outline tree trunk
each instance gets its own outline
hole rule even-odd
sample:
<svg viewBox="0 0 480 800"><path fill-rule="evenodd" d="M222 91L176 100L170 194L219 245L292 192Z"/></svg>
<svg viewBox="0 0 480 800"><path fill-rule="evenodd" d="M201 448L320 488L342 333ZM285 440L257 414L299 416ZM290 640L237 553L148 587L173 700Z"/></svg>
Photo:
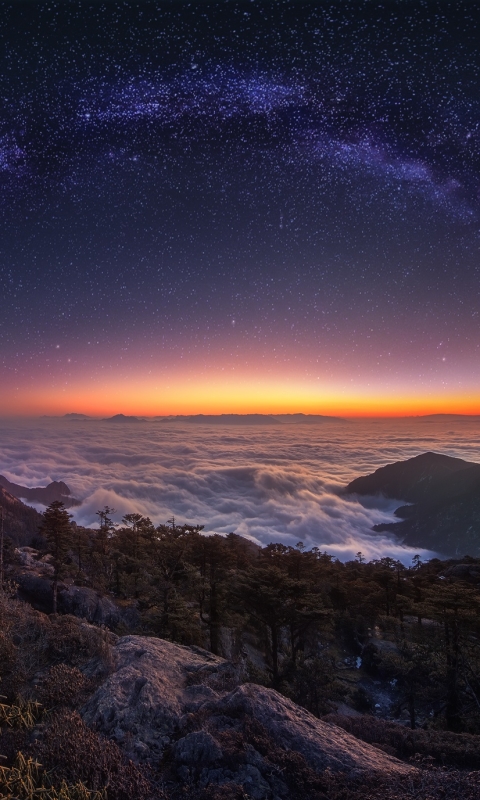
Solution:
<svg viewBox="0 0 480 800"><path fill-rule="evenodd" d="M459 651L458 640L458 628L456 619L453 621L451 638L447 619L445 621L447 666L446 682L447 694L445 715L448 730L454 732L460 729L459 711L458 680Z"/></svg>
<svg viewBox="0 0 480 800"><path fill-rule="evenodd" d="M54 578L52 587L53 591L53 614L56 615L57 613L57 606L58 584L58 578L56 575Z"/></svg>
<svg viewBox="0 0 480 800"><path fill-rule="evenodd" d="M272 656L272 675L274 687L278 685L279 672L278 671L278 631L276 625L271 625L271 634Z"/></svg>
<svg viewBox="0 0 480 800"><path fill-rule="evenodd" d="M217 586L215 582L213 582L210 587L210 612L209 616L210 638L210 649L213 654L218 655L219 653L219 624L218 603Z"/></svg>
<svg viewBox="0 0 480 800"><path fill-rule="evenodd" d="M408 708L410 723L410 727L412 730L416 730L416 725L415 702L415 697L414 693L411 688L408 695Z"/></svg>

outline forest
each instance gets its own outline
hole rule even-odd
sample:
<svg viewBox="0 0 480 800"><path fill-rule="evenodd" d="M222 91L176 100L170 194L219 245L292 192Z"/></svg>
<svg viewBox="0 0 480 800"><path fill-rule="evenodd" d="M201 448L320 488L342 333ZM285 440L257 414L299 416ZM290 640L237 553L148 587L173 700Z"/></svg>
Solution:
<svg viewBox="0 0 480 800"><path fill-rule="evenodd" d="M389 557L367 562L361 552L346 564L315 548L306 551L301 541L294 547L277 544L260 547L237 535L203 535L201 526L180 525L174 518L158 526L139 514L127 514L120 524L112 524L113 508L99 510L99 529L76 526L61 502L54 502L47 508L31 544L51 570L53 624L62 626L62 616L56 613L57 597L63 586L89 587L127 613L116 627L115 634L136 633L203 648L237 665L240 679L275 689L317 717L336 723L356 736L402 759L428 759L439 768L479 769L480 761L480 560L471 558L423 561L416 555L410 568ZM20 668L16 652L22 645L4 633L0 642L0 667L4 722L9 708L17 707L20 690L36 672L31 666ZM15 597L18 554L7 532L2 547L2 596L7 604ZM42 655L49 668L76 669L75 657ZM65 677L50 685L49 704L57 707ZM38 703L42 692L23 694ZM98 648L108 631L99 628ZM10 765L16 751L10 741Z"/></svg>

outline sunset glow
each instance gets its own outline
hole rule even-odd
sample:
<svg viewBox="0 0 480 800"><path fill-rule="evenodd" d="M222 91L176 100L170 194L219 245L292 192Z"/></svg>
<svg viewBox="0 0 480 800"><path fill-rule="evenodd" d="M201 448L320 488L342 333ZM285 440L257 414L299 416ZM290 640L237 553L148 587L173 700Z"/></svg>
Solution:
<svg viewBox="0 0 480 800"><path fill-rule="evenodd" d="M480 393L426 392L423 396L393 388L388 392L379 387L358 387L354 389L337 384L301 383L296 376L291 380L271 379L232 378L228 381L215 374L210 379L189 375L170 380L168 385L160 387L148 379L128 381L115 379L98 381L89 386L87 381L74 385L38 389L33 393L12 391L3 393L2 414L7 415L29 416L38 414L61 415L74 411L92 416L109 416L118 413L151 417L181 414L247 414L251 413L274 414L302 413L354 417L394 417L434 414L456 414L473 415L480 414Z"/></svg>

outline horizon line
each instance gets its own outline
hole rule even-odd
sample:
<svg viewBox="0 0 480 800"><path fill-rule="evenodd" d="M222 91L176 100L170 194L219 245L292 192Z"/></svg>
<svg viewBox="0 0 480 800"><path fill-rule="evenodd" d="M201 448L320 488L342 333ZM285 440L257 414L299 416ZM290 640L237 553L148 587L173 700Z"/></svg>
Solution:
<svg viewBox="0 0 480 800"><path fill-rule="evenodd" d="M115 417L122 417L148 420L201 417L220 418L225 416L232 417L281 417L292 416L317 417L335 420L362 419L414 419L452 417L471 418L480 417L480 413L444 412L435 412L419 414L410 414L392 413L388 414L370 413L353 413L342 414L301 412L303 411L289 412L282 411L278 412L227 412L209 414L204 412L195 412L187 414L158 413L154 414L114 412L110 414L106 412L100 415L77 412L68 412L61 414L24 414L0 413L0 418L7 419L64 419L70 417L76 417L99 421L110 420Z"/></svg>

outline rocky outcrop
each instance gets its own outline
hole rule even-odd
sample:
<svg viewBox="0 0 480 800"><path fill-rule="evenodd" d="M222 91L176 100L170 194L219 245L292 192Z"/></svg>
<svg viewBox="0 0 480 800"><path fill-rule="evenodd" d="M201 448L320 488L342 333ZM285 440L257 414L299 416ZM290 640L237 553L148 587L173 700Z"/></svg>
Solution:
<svg viewBox="0 0 480 800"><path fill-rule="evenodd" d="M239 679L238 671L228 662L199 648L185 647L159 639L135 636L120 638L113 649L114 670L81 710L85 723L116 741L132 758L156 762L165 756L177 778L186 782L196 781L200 787L232 781L243 786L248 796L259 800L273 796L288 797L288 788L282 779L281 771L265 753L261 754L251 743L242 745L241 760L233 764L230 744L239 737L243 725L255 725L278 752L295 753L318 775L327 769L348 774L384 774L401 776L412 772L412 768L330 724L321 721L272 689L252 684L234 685Z"/></svg>
<svg viewBox="0 0 480 800"><path fill-rule="evenodd" d="M16 574L15 578L18 588L17 593L19 599L27 603L37 610L48 614L53 612L53 598L52 581L47 577L29 571L21 574Z"/></svg>
<svg viewBox="0 0 480 800"><path fill-rule="evenodd" d="M387 497L406 501L412 505L399 507L395 513L403 521L395 523L383 523L373 527L376 532L389 531L399 537L403 543L409 546L429 549L447 556L480 556L480 465L434 453L425 453L414 458L385 466L374 473L354 480L346 488L346 492L362 495L382 494Z"/></svg>
<svg viewBox="0 0 480 800"><path fill-rule="evenodd" d="M115 629L122 621L122 614L119 608L112 600L90 588L71 585L60 589L58 595L58 609L60 613L71 614L84 619L91 623L105 626L111 629Z"/></svg>
<svg viewBox="0 0 480 800"><path fill-rule="evenodd" d="M149 637L127 636L120 639L114 649L115 671L92 697L82 711L82 716L88 724L118 743L127 746L130 754L139 758L149 758L162 755L166 747L171 744L181 718L186 713L195 711L207 700L215 699L218 695L209 684L215 676L220 680L228 675L229 663L203 650L180 646L163 640Z"/></svg>
<svg viewBox="0 0 480 800"><path fill-rule="evenodd" d="M335 726L320 720L274 690L252 684L245 684L240 686L213 705L208 704L214 715L224 715L234 718L240 715L245 715L257 721L277 745L288 751L294 751L303 755L310 767L319 773L328 768L332 771L345 773L372 772L404 774L410 770L402 763L380 753L374 748L358 740Z"/></svg>
<svg viewBox="0 0 480 800"><path fill-rule="evenodd" d="M64 584L60 583L58 590L58 612L73 615L83 619L90 623L106 627L114 631L119 625L123 625L127 630L135 628L139 622L139 615L135 607L125 608L120 608L114 601L90 588ZM20 557L27 561L22 568L22 573L15 573L15 581L18 586L18 595L20 599L28 603L38 610L48 614L53 612L53 594L51 574L53 570L49 564L35 559L34 555L37 551L30 548L22 548L19 552Z"/></svg>

